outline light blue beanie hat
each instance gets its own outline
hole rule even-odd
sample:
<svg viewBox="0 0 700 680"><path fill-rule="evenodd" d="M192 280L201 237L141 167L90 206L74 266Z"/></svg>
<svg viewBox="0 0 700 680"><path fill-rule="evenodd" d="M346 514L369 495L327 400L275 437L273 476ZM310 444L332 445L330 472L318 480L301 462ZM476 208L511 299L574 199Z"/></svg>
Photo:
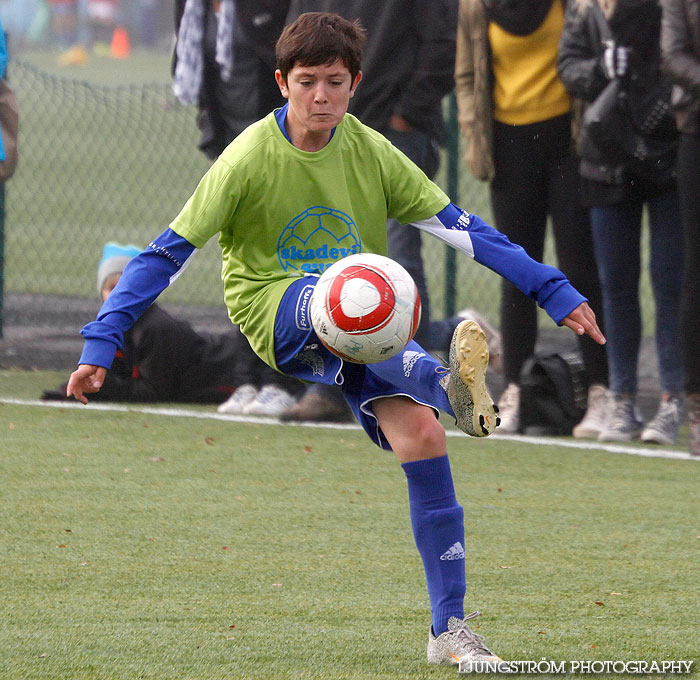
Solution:
<svg viewBox="0 0 700 680"><path fill-rule="evenodd" d="M100 294L107 278L115 274L121 274L128 262L143 250L134 245L122 245L112 242L108 242L103 246L102 257L98 265L97 280L97 289Z"/></svg>

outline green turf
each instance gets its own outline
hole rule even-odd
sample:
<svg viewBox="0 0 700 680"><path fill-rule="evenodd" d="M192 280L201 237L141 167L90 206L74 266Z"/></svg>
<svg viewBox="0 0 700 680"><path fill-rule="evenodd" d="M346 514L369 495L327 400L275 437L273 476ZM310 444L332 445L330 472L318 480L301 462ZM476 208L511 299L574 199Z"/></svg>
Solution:
<svg viewBox="0 0 700 680"><path fill-rule="evenodd" d="M242 424L211 420L0 404L0 537L0 678L82 679L355 678L455 678L455 670L427 666L424 660L428 614L423 574L411 535L403 474L391 456L372 447L361 432ZM494 650L510 660L647 659L700 659L700 616L698 612L699 467L694 462L642 458L465 438L448 441L456 486L465 511L467 535L468 606L485 612L477 624ZM27 398L61 378L60 374L0 372L0 397Z"/></svg>

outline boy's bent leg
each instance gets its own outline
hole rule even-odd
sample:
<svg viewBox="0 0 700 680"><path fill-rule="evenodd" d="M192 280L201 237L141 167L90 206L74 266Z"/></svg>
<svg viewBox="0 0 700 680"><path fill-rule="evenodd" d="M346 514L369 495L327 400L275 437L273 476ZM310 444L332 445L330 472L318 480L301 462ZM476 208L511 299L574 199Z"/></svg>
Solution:
<svg viewBox="0 0 700 680"><path fill-rule="evenodd" d="M446 440L445 431L438 421L434 410L415 401L408 397L399 395L374 399L371 403L372 409L380 427L400 463L429 459L445 456L446 450Z"/></svg>
<svg viewBox="0 0 700 680"><path fill-rule="evenodd" d="M463 320L454 330L450 349L449 368L444 367L412 340L402 352L387 360L367 366L367 370L420 401L445 411L455 417L456 425L463 431L472 436L482 437L491 434L500 422L497 417L497 409L486 387L486 372L489 360L489 354L485 333L474 320Z"/></svg>

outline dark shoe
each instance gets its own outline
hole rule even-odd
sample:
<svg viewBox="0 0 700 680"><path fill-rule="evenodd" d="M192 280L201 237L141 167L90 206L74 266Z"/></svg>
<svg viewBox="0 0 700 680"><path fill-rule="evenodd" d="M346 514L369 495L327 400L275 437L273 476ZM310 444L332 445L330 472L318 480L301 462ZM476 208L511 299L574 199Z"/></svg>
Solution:
<svg viewBox="0 0 700 680"><path fill-rule="evenodd" d="M340 401L334 396L328 396L325 392L311 389L307 391L299 401L280 415L280 420L286 422L352 422L354 418L351 410L344 401ZM338 388L328 388L334 390Z"/></svg>

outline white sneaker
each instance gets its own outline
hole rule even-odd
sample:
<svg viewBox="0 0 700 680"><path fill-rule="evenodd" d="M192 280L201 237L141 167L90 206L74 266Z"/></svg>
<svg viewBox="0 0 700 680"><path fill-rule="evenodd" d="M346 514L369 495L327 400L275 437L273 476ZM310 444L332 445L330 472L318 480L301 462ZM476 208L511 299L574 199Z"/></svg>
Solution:
<svg viewBox="0 0 700 680"><path fill-rule="evenodd" d="M224 402L217 407L217 412L227 414L243 414L246 406L255 400L258 394L258 390L253 384L244 384L236 389L232 395Z"/></svg>
<svg viewBox="0 0 700 680"><path fill-rule="evenodd" d="M638 440L644 426L633 395L619 394L613 394L609 400L610 414L608 422L597 438L599 442L624 442Z"/></svg>
<svg viewBox="0 0 700 680"><path fill-rule="evenodd" d="M680 397L672 397L666 400L661 400L656 414L653 419L649 422L642 432L641 440L646 443L650 443L666 445L673 445L677 440L681 417L681 407L682 405Z"/></svg>
<svg viewBox="0 0 700 680"><path fill-rule="evenodd" d="M451 616L448 622L448 630L436 637L430 627L427 654L428 663L440 665L459 665L459 672L484 672L478 665L483 664L500 664L503 660L488 649L485 644L483 636L474 633L466 622L480 615L477 611L470 614L462 620Z"/></svg>
<svg viewBox="0 0 700 680"><path fill-rule="evenodd" d="M273 417L277 417L290 408L297 402L286 390L274 385L267 385L262 388L253 401L246 405L243 412L248 415L256 415Z"/></svg>
<svg viewBox="0 0 700 680"><path fill-rule="evenodd" d="M520 408L520 386L515 383L510 383L502 394L498 404L500 421L499 432L511 434L519 432Z"/></svg>
<svg viewBox="0 0 700 680"><path fill-rule="evenodd" d="M588 394L587 409L583 418L573 429L573 437L578 438L586 438L597 439L598 435L604 430L607 424L608 414L608 392L606 387L601 384L594 384L589 387Z"/></svg>

